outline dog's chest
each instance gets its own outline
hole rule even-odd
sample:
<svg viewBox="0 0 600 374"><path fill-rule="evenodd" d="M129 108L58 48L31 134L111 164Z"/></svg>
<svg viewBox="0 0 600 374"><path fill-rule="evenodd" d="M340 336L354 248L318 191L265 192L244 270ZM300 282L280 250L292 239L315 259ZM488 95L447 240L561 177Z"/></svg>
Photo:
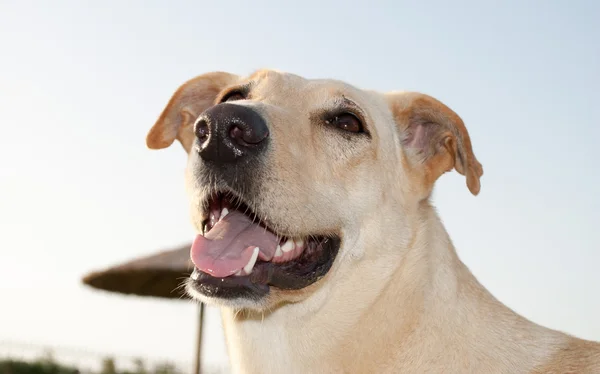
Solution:
<svg viewBox="0 0 600 374"><path fill-rule="evenodd" d="M293 346L294 341L284 327L272 321L254 320L235 321L228 313L223 312L223 321L230 360L234 373L280 373L283 369L287 373L294 373L293 369L302 365L298 362L299 348Z"/></svg>

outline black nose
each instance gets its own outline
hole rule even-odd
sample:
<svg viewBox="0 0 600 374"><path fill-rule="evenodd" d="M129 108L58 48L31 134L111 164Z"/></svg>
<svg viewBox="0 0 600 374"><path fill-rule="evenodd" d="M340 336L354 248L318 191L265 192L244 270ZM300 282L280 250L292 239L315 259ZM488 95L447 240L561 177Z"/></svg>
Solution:
<svg viewBox="0 0 600 374"><path fill-rule="evenodd" d="M247 156L257 155L263 150L269 135L269 131L265 121L257 112L246 106L224 103L212 107L203 112L196 121L194 129L199 145L199 153L202 159L218 163L231 163Z"/></svg>

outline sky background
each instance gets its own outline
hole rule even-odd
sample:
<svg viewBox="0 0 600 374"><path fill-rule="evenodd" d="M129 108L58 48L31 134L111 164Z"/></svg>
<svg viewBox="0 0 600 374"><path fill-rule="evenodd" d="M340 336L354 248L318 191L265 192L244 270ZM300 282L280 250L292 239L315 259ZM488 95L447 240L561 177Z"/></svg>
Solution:
<svg viewBox="0 0 600 374"><path fill-rule="evenodd" d="M502 1L352 2L305 1L295 3L233 0L225 2L173 1L36 2L0 0L0 341L76 348L103 353L191 361L196 330L194 304L123 296L101 292L82 286L79 278L87 272L191 241L193 236L183 182L186 155L179 144L160 152L145 149L145 136L176 88L192 76L215 70L246 74L266 66L314 78L338 78L363 88L385 91L402 89L423 91L443 101L463 117L484 172L480 196L471 197L461 176L447 173L438 183L433 199L463 261L493 294L516 311L538 323L590 339L600 340L600 172L598 151L600 135L600 1ZM217 363L226 359L217 309L208 308L205 359Z"/></svg>

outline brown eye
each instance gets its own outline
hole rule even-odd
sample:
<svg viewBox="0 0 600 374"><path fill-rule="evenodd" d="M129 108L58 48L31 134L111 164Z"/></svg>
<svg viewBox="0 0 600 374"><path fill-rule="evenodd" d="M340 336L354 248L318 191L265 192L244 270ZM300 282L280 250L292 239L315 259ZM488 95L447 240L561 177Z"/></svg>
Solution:
<svg viewBox="0 0 600 374"><path fill-rule="evenodd" d="M349 132L356 133L360 133L364 132L362 124L359 119L355 116L349 113L345 113L335 117L329 122L333 125L342 130Z"/></svg>
<svg viewBox="0 0 600 374"><path fill-rule="evenodd" d="M233 91L225 95L221 101L221 103L232 101L242 100L246 99L245 95L242 92L238 91Z"/></svg>

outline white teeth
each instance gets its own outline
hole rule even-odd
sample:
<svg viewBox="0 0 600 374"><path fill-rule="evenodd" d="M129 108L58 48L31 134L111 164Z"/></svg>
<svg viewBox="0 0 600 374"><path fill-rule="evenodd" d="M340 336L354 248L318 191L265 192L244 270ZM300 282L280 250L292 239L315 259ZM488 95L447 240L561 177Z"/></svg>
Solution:
<svg viewBox="0 0 600 374"><path fill-rule="evenodd" d="M281 250L286 253L294 249L294 242L292 239L288 239L281 247Z"/></svg>
<svg viewBox="0 0 600 374"><path fill-rule="evenodd" d="M295 242L296 248L302 248L304 244L304 243L303 239L297 239L293 242Z"/></svg>
<svg viewBox="0 0 600 374"><path fill-rule="evenodd" d="M241 269L239 270L235 273L234 272L234 276L241 276L243 275L243 271Z"/></svg>
<svg viewBox="0 0 600 374"><path fill-rule="evenodd" d="M257 260L259 252L259 247L255 247L254 250L254 251L248 263L243 269L246 274L250 274Z"/></svg>
<svg viewBox="0 0 600 374"><path fill-rule="evenodd" d="M220 216L220 220L222 220L229 212L227 208L223 208Z"/></svg>
<svg viewBox="0 0 600 374"><path fill-rule="evenodd" d="M277 245L276 251L274 257L279 257L283 256L283 252L280 245Z"/></svg>

